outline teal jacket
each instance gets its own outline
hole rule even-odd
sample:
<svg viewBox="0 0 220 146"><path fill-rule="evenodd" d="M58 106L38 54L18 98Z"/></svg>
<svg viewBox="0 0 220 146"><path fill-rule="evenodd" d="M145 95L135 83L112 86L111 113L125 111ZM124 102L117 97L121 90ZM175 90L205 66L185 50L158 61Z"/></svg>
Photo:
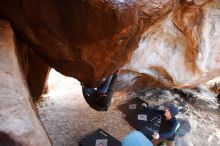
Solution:
<svg viewBox="0 0 220 146"><path fill-rule="evenodd" d="M130 133L122 140L122 146L153 146L153 145L149 139L140 132L138 131L134 131Z"/></svg>

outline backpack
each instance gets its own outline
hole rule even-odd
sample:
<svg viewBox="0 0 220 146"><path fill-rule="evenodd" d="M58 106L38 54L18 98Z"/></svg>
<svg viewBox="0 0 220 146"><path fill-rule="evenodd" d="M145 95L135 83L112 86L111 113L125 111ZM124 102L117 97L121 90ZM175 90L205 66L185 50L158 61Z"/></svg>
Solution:
<svg viewBox="0 0 220 146"><path fill-rule="evenodd" d="M181 137L185 136L185 135L191 131L191 126L188 120L186 119L178 119L178 123L180 124L177 130L176 131L176 136Z"/></svg>

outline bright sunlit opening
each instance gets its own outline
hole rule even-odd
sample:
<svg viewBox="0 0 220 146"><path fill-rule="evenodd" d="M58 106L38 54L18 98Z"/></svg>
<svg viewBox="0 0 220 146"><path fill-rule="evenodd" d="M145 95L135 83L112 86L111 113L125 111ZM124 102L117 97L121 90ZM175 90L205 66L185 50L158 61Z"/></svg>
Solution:
<svg viewBox="0 0 220 146"><path fill-rule="evenodd" d="M72 92L81 92L81 86L79 81L71 77L69 77L65 76L53 69L52 68L49 74L48 81L48 93L44 96L54 96L52 97L62 96L66 95Z"/></svg>

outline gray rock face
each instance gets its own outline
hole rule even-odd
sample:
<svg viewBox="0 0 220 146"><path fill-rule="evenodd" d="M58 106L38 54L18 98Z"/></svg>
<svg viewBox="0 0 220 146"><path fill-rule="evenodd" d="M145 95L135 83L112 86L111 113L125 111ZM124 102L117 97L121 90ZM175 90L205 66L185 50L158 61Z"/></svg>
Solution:
<svg viewBox="0 0 220 146"><path fill-rule="evenodd" d="M51 144L49 139L37 117L33 107L27 87L20 70L16 54L14 36L13 32L11 28L10 24L4 21L0 21L0 82L0 126L0 145L15 145L28 146L50 146Z"/></svg>

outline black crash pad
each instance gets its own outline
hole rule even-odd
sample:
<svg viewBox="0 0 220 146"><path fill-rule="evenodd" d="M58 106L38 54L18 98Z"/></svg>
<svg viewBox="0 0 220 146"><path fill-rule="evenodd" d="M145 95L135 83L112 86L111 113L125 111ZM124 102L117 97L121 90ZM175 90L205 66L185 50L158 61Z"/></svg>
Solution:
<svg viewBox="0 0 220 146"><path fill-rule="evenodd" d="M145 101L137 97L133 99L132 99L126 103L121 105L119 108L126 116L125 115L125 120L134 128L137 130L141 131L144 127L147 127L155 131L157 131L159 129L160 121L160 115L157 114L152 112L149 108L142 107L141 105L144 103L148 104ZM146 121L138 119L138 115L145 115L147 116L147 120ZM136 109L131 109L130 105L136 105Z"/></svg>
<svg viewBox="0 0 220 146"><path fill-rule="evenodd" d="M104 141L107 140L107 145L103 144L97 145L100 146L121 146L121 142L115 138L113 137L109 134L103 130L101 129L99 129L97 130L90 135L89 135L81 140L79 143L79 146L96 146L96 143L100 141L100 144L103 139Z"/></svg>

